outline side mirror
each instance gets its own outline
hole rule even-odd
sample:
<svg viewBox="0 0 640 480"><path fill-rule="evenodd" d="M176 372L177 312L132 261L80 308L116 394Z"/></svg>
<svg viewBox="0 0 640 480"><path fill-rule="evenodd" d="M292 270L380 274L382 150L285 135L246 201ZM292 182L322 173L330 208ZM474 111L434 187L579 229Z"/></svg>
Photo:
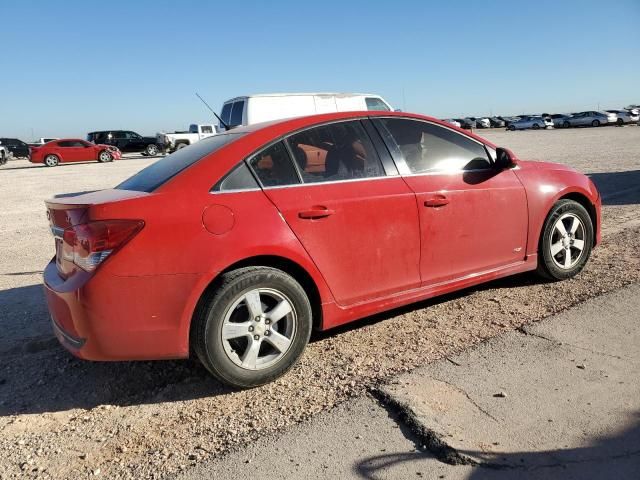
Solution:
<svg viewBox="0 0 640 480"><path fill-rule="evenodd" d="M496 157L495 166L500 170L502 170L515 167L517 163L515 155L508 149L498 147L496 150Z"/></svg>

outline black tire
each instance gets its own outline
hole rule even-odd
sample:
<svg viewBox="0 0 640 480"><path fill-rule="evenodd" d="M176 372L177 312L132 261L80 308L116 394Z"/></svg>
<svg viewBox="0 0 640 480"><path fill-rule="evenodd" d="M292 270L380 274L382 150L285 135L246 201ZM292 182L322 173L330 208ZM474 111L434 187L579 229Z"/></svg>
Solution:
<svg viewBox="0 0 640 480"><path fill-rule="evenodd" d="M599 127L600 125L600 121L598 120L593 120L591 124L594 127Z"/></svg>
<svg viewBox="0 0 640 480"><path fill-rule="evenodd" d="M159 147L155 144L150 144L146 146L144 153L148 156L154 156L158 155L159 151Z"/></svg>
<svg viewBox="0 0 640 480"><path fill-rule="evenodd" d="M312 327L312 309L305 291L295 279L281 270L268 267L246 267L224 274L205 294L198 304L191 328L191 346L204 366L217 378L225 383L238 388L251 388L270 382L283 375L293 366L302 354L309 340ZM246 369L235 363L225 349L225 344L222 338L222 326L229 309L247 293L259 288L278 292L288 300L294 312L295 329L291 338L290 346L274 364L257 370Z"/></svg>
<svg viewBox="0 0 640 480"><path fill-rule="evenodd" d="M190 145L186 143L178 143L175 149L176 151L186 147Z"/></svg>
<svg viewBox="0 0 640 480"><path fill-rule="evenodd" d="M617 121L618 126L623 126L624 124L624 120L622 118L618 118Z"/></svg>
<svg viewBox="0 0 640 480"><path fill-rule="evenodd" d="M58 156L53 154L50 154L45 156L44 161L45 166L49 167L53 167L57 166L60 162L60 160Z"/></svg>
<svg viewBox="0 0 640 480"><path fill-rule="evenodd" d="M568 121L564 121L563 123L563 127L565 128L569 128L570 127L570 123Z"/></svg>
<svg viewBox="0 0 640 480"><path fill-rule="evenodd" d="M510 131L514 131L516 130L515 126L511 125L510 125L506 128Z"/></svg>
<svg viewBox="0 0 640 480"><path fill-rule="evenodd" d="M590 215L582 205L575 201L567 199L562 199L555 203L545 221L539 241L538 256L538 264L537 273L545 279L554 280L562 280L570 278L576 275L583 269L589 258L593 246L594 236L594 227ZM558 266L554 260L551 250L553 231L556 224L561 217L566 214L572 214L578 217L584 227L583 237L584 247L576 264L568 268L562 268Z"/></svg>
<svg viewBox="0 0 640 480"><path fill-rule="evenodd" d="M100 151L98 155L98 162L103 163L105 163L113 161L113 156L107 149Z"/></svg>
<svg viewBox="0 0 640 480"><path fill-rule="evenodd" d="M0 166L5 164L7 162L4 151L0 152Z"/></svg>
<svg viewBox="0 0 640 480"><path fill-rule="evenodd" d="M536 130L540 129L540 128L539 124L535 123L534 123L532 127L532 129Z"/></svg>

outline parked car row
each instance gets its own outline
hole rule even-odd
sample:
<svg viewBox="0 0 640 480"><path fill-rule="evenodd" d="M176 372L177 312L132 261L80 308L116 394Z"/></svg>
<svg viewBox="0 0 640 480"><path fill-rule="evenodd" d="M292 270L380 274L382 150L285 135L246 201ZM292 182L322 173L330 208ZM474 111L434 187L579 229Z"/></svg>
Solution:
<svg viewBox="0 0 640 480"><path fill-rule="evenodd" d="M42 138L30 143L14 138L0 138L0 162L6 162L8 158L28 158L34 163L43 163L48 166L55 166L62 162L77 161L109 161L120 158L122 153L140 153L146 156L155 156L161 153L171 153L231 128L287 118L324 113L333 113L347 111L393 111L391 105L378 95L342 93L303 93L299 94L267 94L235 97L224 102L218 117L219 124L192 124L187 131L161 132L153 136L143 136L132 130L105 130L88 132L86 141L75 139ZM479 117L449 118L443 120L454 126L465 129L486 128L506 128L511 131L530 129L564 128L584 126L621 125L640 122L639 106L630 105L624 108L601 111L587 111L569 114L551 114Z"/></svg>
<svg viewBox="0 0 640 480"><path fill-rule="evenodd" d="M586 111L574 113L556 114L523 115L510 117L506 116L453 118L443 119L445 122L464 129L487 128L500 128L505 127L509 130L537 129L548 128L565 128L585 126L597 127L607 125L614 125L637 124L640 120L640 107L633 105L620 109L612 109L604 111Z"/></svg>

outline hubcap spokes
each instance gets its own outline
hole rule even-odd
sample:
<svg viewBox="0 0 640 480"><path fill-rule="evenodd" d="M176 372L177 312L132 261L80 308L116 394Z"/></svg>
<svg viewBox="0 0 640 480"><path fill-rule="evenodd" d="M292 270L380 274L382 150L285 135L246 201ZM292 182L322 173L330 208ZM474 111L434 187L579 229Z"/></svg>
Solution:
<svg viewBox="0 0 640 480"><path fill-rule="evenodd" d="M574 214L568 213L561 216L556 222L550 234L550 251L552 259L557 266L563 269L569 269L575 266L581 258L585 247L585 229L582 220Z"/></svg>
<svg viewBox="0 0 640 480"><path fill-rule="evenodd" d="M224 348L227 355L236 365L249 370L257 370L269 367L281 359L290 348L295 331L296 323L296 314L291 302L280 292L270 289L255 289L246 293L237 300L226 313L222 328L222 339Z"/></svg>

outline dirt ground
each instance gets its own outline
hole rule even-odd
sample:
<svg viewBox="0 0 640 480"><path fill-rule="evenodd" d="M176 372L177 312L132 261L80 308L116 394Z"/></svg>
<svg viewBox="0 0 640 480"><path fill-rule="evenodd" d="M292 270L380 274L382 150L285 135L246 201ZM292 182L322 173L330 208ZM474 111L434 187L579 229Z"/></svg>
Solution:
<svg viewBox="0 0 640 480"><path fill-rule="evenodd" d="M41 271L53 254L53 241L48 230L43 200L53 194L111 187L153 161L145 158L132 158L109 164L77 164L49 169L18 160L0 168L0 327L0 479L19 478L160 478L187 469L205 459L325 411L396 374L460 351L473 344L558 312L589 298L640 281L640 126L564 130L511 132L493 131L484 134L491 142L513 149L521 158L559 161L591 175L603 194L604 240L581 276L559 284L542 283L530 275L517 276L363 320L331 332L315 335L301 362L287 376L272 384L248 391L233 391L211 379L200 365L191 361L95 363L77 360L62 349L52 335L41 289Z"/></svg>

